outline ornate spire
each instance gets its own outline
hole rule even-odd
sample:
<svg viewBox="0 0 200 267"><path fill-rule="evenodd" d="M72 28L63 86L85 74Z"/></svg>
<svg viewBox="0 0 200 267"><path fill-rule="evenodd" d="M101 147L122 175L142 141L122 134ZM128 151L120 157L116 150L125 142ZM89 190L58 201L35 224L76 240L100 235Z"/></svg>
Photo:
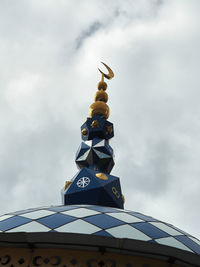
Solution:
<svg viewBox="0 0 200 267"><path fill-rule="evenodd" d="M80 146L77 152L75 161L80 171L76 174L74 178L66 182L64 189L62 191L63 204L67 205L74 204L88 204L123 208L124 199L121 190L119 178L109 174L114 166L114 157L113 150L108 142L114 135L113 124L107 120L109 116L109 108L107 104L108 98L106 91L107 85L103 78L111 79L114 77L114 73L106 64L102 62L108 71L108 75L104 73L99 69L102 75L101 80L97 85L98 90L95 95L94 102L90 107L89 112L90 117L86 121L81 127L81 136L83 141Z"/></svg>

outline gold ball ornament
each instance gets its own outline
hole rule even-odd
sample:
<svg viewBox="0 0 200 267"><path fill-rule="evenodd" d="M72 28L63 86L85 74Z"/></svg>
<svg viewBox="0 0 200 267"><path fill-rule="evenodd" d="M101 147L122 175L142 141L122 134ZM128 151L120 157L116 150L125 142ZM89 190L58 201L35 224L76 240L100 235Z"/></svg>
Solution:
<svg viewBox="0 0 200 267"><path fill-rule="evenodd" d="M107 120L109 116L109 108L107 104L105 102L101 101L97 101L95 102L90 106L89 113L90 116L93 117L96 115L101 115L105 117Z"/></svg>
<svg viewBox="0 0 200 267"><path fill-rule="evenodd" d="M107 88L107 83L103 81L100 81L97 86L98 90L104 90L104 92Z"/></svg>
<svg viewBox="0 0 200 267"><path fill-rule="evenodd" d="M96 101L102 101L106 103L108 100L108 95L102 88L101 90L96 92L94 99Z"/></svg>
<svg viewBox="0 0 200 267"><path fill-rule="evenodd" d="M96 120L95 120L91 123L91 127L94 128L98 128L100 126L98 121Z"/></svg>
<svg viewBox="0 0 200 267"><path fill-rule="evenodd" d="M83 136L86 136L87 134L87 129L85 128L81 131Z"/></svg>

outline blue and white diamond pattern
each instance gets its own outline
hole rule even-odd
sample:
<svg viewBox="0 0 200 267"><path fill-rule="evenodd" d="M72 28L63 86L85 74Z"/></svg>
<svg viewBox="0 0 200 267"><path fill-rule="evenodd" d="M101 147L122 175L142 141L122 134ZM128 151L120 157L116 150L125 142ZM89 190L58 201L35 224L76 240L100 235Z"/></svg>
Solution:
<svg viewBox="0 0 200 267"><path fill-rule="evenodd" d="M15 212L0 216L0 233L21 232L49 232L51 231L67 233L73 233L88 234L102 236L107 236L115 238L126 238L156 243L173 247L200 255L200 241L194 237L169 224L163 222L137 212L130 211L107 207L88 205L67 205L65 206L56 206L44 207L36 209L31 209Z"/></svg>

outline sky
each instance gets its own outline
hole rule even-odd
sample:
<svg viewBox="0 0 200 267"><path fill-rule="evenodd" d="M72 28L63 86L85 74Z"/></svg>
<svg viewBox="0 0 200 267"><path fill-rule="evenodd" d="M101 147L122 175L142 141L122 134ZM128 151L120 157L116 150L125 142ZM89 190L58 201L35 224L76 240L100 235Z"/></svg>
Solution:
<svg viewBox="0 0 200 267"><path fill-rule="evenodd" d="M200 202L200 103L200 55L199 51L200 43L200 1L196 0L84 0L20 0L1 0L0 5L0 147L0 186L1 190L0 207L1 214L26 208L61 204L61 191L66 181L71 179L78 171L74 161L76 152L81 142L80 127L85 121L101 76L97 68L99 67L106 72L100 61L109 65L115 74L114 78L108 82L108 89L110 113L109 121L114 122L115 136L110 143L115 153L115 165L111 174L120 177L122 190L126 200L125 208L143 213L172 224L199 238L200 234L199 224L200 218L199 208Z"/></svg>

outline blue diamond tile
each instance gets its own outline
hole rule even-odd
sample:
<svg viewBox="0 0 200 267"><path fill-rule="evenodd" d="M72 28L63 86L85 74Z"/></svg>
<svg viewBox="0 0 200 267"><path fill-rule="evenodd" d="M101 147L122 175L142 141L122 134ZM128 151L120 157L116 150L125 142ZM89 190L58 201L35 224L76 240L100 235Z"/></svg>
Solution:
<svg viewBox="0 0 200 267"><path fill-rule="evenodd" d="M66 206L60 206L52 207L48 208L48 210L57 212L61 212L71 210L79 208L75 206L70 206L64 205Z"/></svg>
<svg viewBox="0 0 200 267"><path fill-rule="evenodd" d="M152 221L153 222L154 221L158 221L150 216L148 216L135 212L129 212L129 214L134 215L136 217L141 219L145 221Z"/></svg>
<svg viewBox="0 0 200 267"><path fill-rule="evenodd" d="M140 222L142 223L137 223L131 224L133 227L139 230L144 233L150 237L154 239L157 238L168 237L169 235L158 228L146 222Z"/></svg>
<svg viewBox="0 0 200 267"><path fill-rule="evenodd" d="M39 222L48 227L52 229L55 228L59 227L63 225L73 221L77 219L71 216L60 214L54 214L37 220Z"/></svg>
<svg viewBox="0 0 200 267"><path fill-rule="evenodd" d="M186 236L176 236L175 239L176 239L185 245L198 254L200 254L200 245L199 245L188 237Z"/></svg>
<svg viewBox="0 0 200 267"><path fill-rule="evenodd" d="M94 233L94 235L103 236L114 237L112 235L107 232L106 232L104 230Z"/></svg>
<svg viewBox="0 0 200 267"><path fill-rule="evenodd" d="M19 216L16 216L9 218L0 222L0 230L5 231L6 231L12 228L22 225L31 221L30 219L21 217Z"/></svg>
<svg viewBox="0 0 200 267"><path fill-rule="evenodd" d="M125 223L121 221L105 214L100 214L92 216L91 216L87 218L84 219L84 220L93 224L103 229L112 228L110 227L118 226L123 224Z"/></svg>

